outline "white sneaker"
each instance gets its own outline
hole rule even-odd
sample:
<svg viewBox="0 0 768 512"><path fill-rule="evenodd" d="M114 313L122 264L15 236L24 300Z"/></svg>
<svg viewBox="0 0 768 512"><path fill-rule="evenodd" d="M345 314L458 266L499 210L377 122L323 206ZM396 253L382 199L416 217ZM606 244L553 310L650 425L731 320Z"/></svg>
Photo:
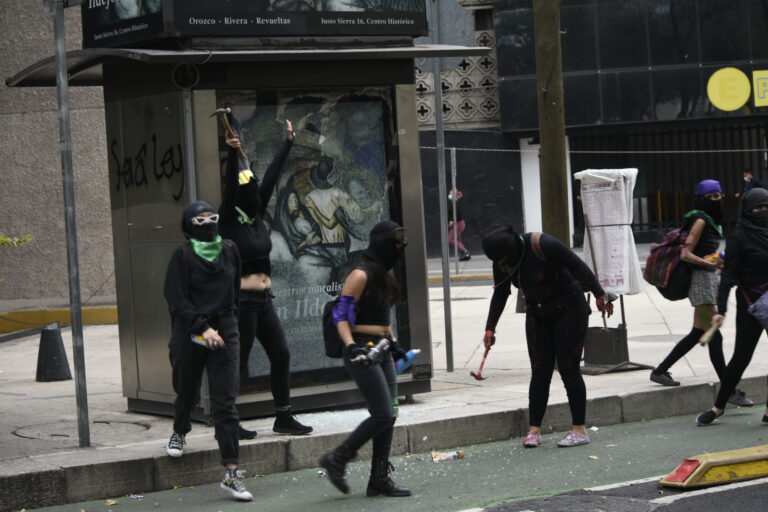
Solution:
<svg viewBox="0 0 768 512"><path fill-rule="evenodd" d="M220 488L228 492L236 499L242 501L250 501L254 498L251 493L247 491L243 483L243 472L236 469L227 469L224 478L220 484Z"/></svg>
<svg viewBox="0 0 768 512"><path fill-rule="evenodd" d="M183 453L183 448L185 444L185 436L174 432L171 436L167 445L166 452L168 456L176 458L181 457Z"/></svg>
<svg viewBox="0 0 768 512"><path fill-rule="evenodd" d="M569 431L563 439L558 442L558 446L563 447L570 447L582 445L591 443L588 434L581 435L574 431Z"/></svg>

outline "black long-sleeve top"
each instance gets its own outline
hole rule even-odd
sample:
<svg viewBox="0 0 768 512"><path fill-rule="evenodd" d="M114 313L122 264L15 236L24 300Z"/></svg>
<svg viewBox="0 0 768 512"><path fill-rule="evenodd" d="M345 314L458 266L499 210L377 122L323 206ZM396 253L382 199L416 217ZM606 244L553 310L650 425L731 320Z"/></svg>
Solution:
<svg viewBox="0 0 768 512"><path fill-rule="evenodd" d="M269 255L272 247L269 232L264 222L263 217L275 187L279 175L283 168L293 142L286 139L266 170L260 184L258 192L259 200L258 207L251 211L253 222L249 224L243 224L238 220L239 214L235 208L238 203L238 183L239 163L237 149L230 148L226 165L225 184L219 211L220 215L219 230L222 236L235 242L239 251L242 262L241 269L242 275L248 275L258 273L271 274L271 266Z"/></svg>
<svg viewBox="0 0 768 512"><path fill-rule="evenodd" d="M240 261L236 246L225 239L222 251L216 260L209 262L197 256L188 243L178 246L173 253L167 269L164 286L164 295L174 322L184 326L189 334L201 334L210 327L208 322L209 316L215 316L223 313L236 312L239 299L240 283Z"/></svg>
<svg viewBox="0 0 768 512"><path fill-rule="evenodd" d="M558 297L580 292L585 289L590 291L597 297L603 296L605 292L592 271L577 255L553 236L543 233L540 238L540 247L545 260L541 260L531 248L531 233L524 235L525 251L518 270L510 276L494 262L493 266L494 288L485 329L494 330L507 302L507 298L511 293L511 285L521 289L525 297L527 303L543 303Z"/></svg>
<svg viewBox="0 0 768 512"><path fill-rule="evenodd" d="M717 310L719 314L725 314L727 310L727 302L731 287L738 286L747 293L751 303L757 300L768 284L768 247L753 240L741 227L737 226L726 241L725 264L722 272L718 289L717 304Z"/></svg>

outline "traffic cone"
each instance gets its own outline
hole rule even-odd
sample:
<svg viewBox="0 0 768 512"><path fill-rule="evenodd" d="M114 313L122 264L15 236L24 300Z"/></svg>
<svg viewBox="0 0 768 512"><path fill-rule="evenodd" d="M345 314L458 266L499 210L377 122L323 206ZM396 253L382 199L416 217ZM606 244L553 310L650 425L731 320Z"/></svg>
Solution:
<svg viewBox="0 0 768 512"><path fill-rule="evenodd" d="M38 356L36 379L39 382L47 382L67 380L71 380L72 378L64 346L60 328L58 324L52 324L44 327L41 331L41 335Z"/></svg>

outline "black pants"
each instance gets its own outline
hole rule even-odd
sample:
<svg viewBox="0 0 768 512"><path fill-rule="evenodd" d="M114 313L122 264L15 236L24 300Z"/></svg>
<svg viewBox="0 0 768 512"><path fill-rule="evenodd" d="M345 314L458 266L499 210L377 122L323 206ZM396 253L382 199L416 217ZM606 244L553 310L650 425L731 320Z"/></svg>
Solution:
<svg viewBox="0 0 768 512"><path fill-rule="evenodd" d="M198 401L203 371L207 370L209 380L211 397L211 410L222 464L237 464L239 459L238 422L239 418L235 405L239 384L238 373L239 341L236 317L233 313L218 317L218 322L208 322L217 330L225 343L225 347L214 350L210 350L191 341L191 334L185 328L174 322L174 332L169 346L172 369L173 388L176 393L176 399L174 403L174 431L184 436L191 430L190 415Z"/></svg>
<svg viewBox="0 0 768 512"><path fill-rule="evenodd" d="M737 304L736 319L736 331L734 353L726 368L715 402L715 407L722 409L726 407L728 398L732 394L751 360L760 337L764 329L759 323L747 310L748 306L741 293L737 290L736 297Z"/></svg>
<svg viewBox="0 0 768 512"><path fill-rule="evenodd" d="M360 390L367 404L370 416L358 425L342 444L351 452L355 453L369 440L373 439L373 457L388 458L393 437L394 425L396 418L393 412L393 398L397 397L396 375L392 355L388 351L379 365L366 367L351 362L345 353L344 358L344 364ZM371 341L375 343L382 337L376 336L353 334L356 343L363 345Z"/></svg>
<svg viewBox="0 0 768 512"><path fill-rule="evenodd" d="M240 295L239 326L241 346L240 351L240 373L241 379L246 380L249 374L248 369L249 356L254 342L254 337L258 339L265 351L270 361L270 387L276 410L284 410L290 407L290 354L282 326L273 306L271 289L261 291L241 290Z"/></svg>
<svg viewBox="0 0 768 512"><path fill-rule="evenodd" d="M564 305L559 311L554 307L542 317L529 305L526 315L526 333L529 357L532 371L529 390L529 425L540 427L546 410L555 361L567 393L573 425L585 425L586 389L580 369L580 362L588 323L589 309L582 294L578 292L559 302Z"/></svg>

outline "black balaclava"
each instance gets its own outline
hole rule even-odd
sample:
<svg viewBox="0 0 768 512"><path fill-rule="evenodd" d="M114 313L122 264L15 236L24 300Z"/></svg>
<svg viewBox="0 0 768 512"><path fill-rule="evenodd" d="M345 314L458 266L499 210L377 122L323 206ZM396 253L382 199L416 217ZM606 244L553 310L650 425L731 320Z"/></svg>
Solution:
<svg viewBox="0 0 768 512"><path fill-rule="evenodd" d="M405 245L407 245L407 239L402 236L406 230L393 221L382 221L375 225L370 232L370 240L368 248L363 251L363 254L378 262L387 270L392 269L397 261L402 257ZM396 247L397 242L402 245L400 248Z"/></svg>
<svg viewBox="0 0 768 512"><path fill-rule="evenodd" d="M524 245L520 237L510 225L505 227L495 230L484 237L482 243L483 250L487 257L503 269L511 272L518 266L523 254Z"/></svg>
<svg viewBox="0 0 768 512"><path fill-rule="evenodd" d="M743 195L741 203L741 217L738 224L746 231L748 235L759 243L768 246L768 210L754 212L750 211L757 206L768 205L768 190L761 188L754 188L749 190Z"/></svg>
<svg viewBox="0 0 768 512"><path fill-rule="evenodd" d="M715 200L709 199L703 196L695 196L695 200L694 205L695 209L701 210L709 215L717 225L721 225L724 217L722 205L722 200Z"/></svg>
<svg viewBox="0 0 768 512"><path fill-rule="evenodd" d="M208 223L201 225L196 225L192 223L192 218L199 215L204 212L215 212L211 205L204 201L196 201L191 203L184 209L182 217L181 226L182 232L187 239L193 238L200 241L206 242L210 242L214 240L218 234L218 225L214 223Z"/></svg>

